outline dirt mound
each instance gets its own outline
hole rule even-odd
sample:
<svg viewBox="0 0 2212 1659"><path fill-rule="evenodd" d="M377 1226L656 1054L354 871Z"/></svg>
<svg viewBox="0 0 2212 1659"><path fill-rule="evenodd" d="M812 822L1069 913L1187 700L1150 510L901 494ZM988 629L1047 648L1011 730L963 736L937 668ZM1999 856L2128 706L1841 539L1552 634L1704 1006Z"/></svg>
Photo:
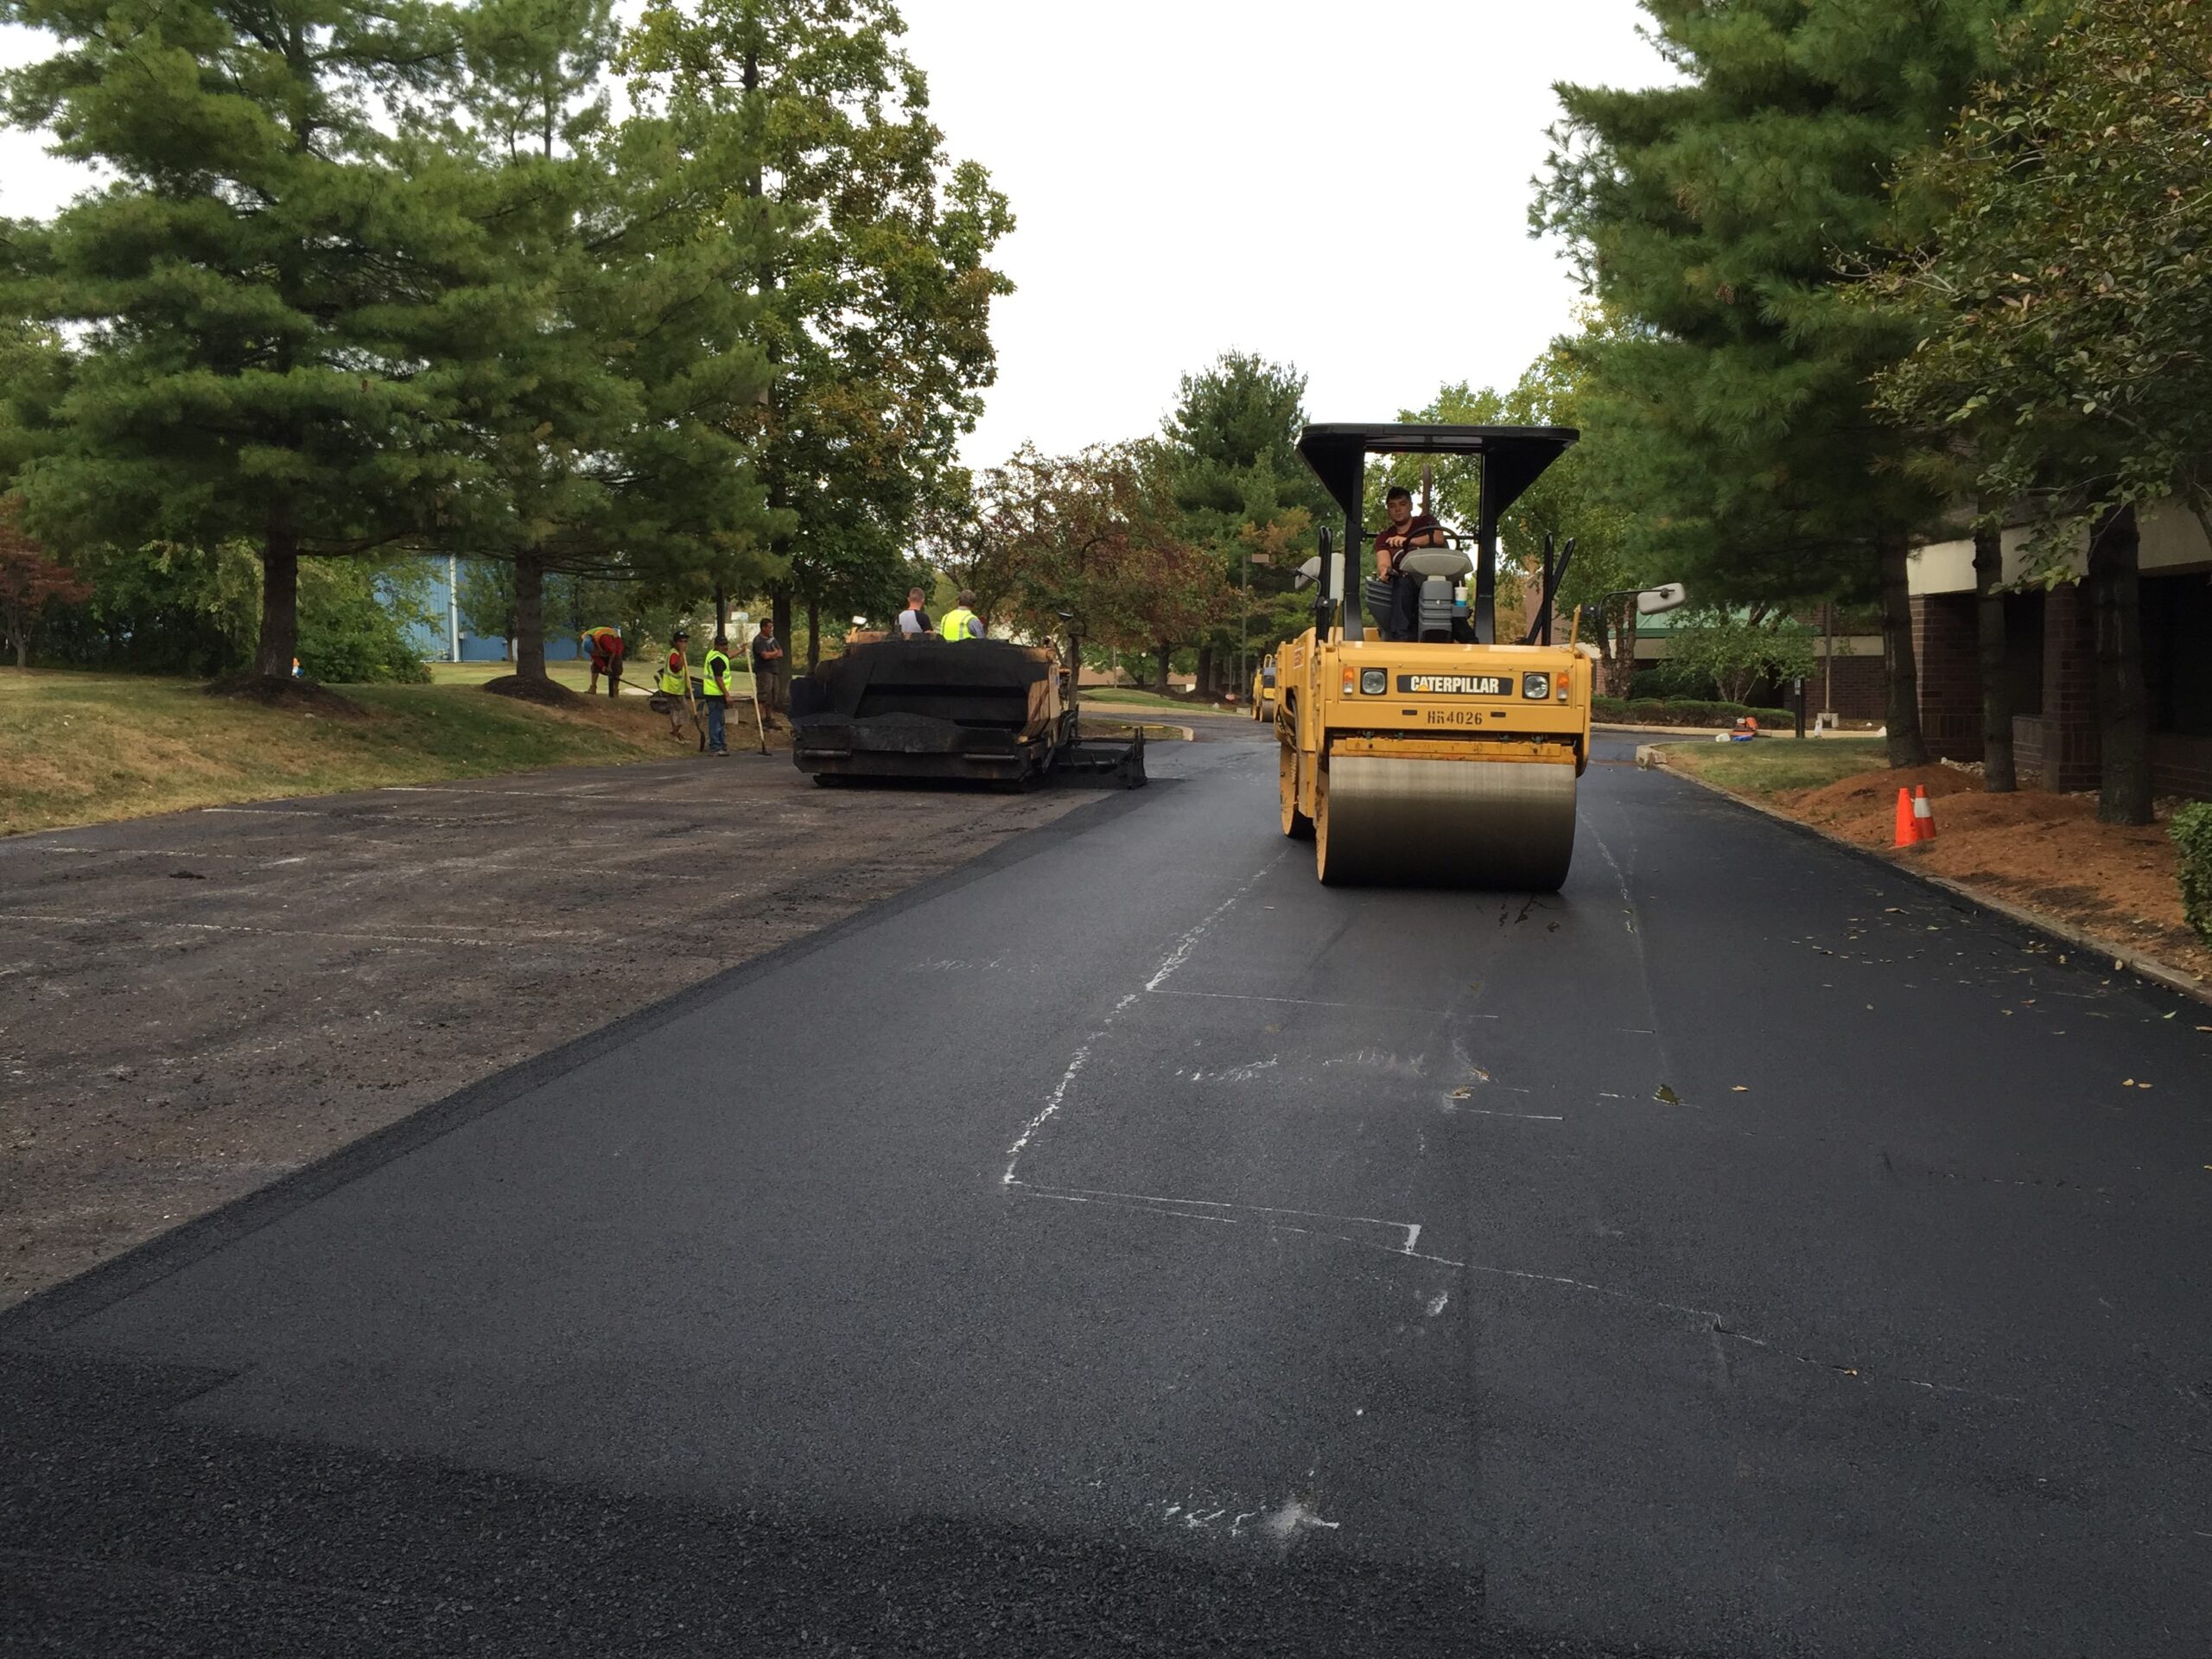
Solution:
<svg viewBox="0 0 2212 1659"><path fill-rule="evenodd" d="M257 674L250 671L218 678L205 688L207 695L253 702L264 706L341 719L363 720L369 718L366 709L310 679Z"/></svg>
<svg viewBox="0 0 2212 1659"><path fill-rule="evenodd" d="M1897 789L1923 785L1935 805L1936 838L1895 855L1916 868L1982 888L2203 976L2212 973L2212 957L2185 924L2177 884L2177 850L2164 823L2132 827L2098 823L2094 792L2054 794L2031 789L1996 795L1983 793L1979 779L1949 766L1928 766L1862 772L1819 788L1777 794L1773 804L1793 816L1869 848L1891 848Z"/></svg>
<svg viewBox="0 0 2212 1659"><path fill-rule="evenodd" d="M1796 817L1871 846L1888 847L1892 840L1894 807L1898 789L1924 786L1932 801L1980 791L1980 781L1949 766L1925 766L1859 772L1815 789L1778 792L1774 802ZM2023 799L2017 794L2012 797L1986 797L1993 801ZM2069 797L2038 797L2044 800L2068 800Z"/></svg>
<svg viewBox="0 0 2212 1659"><path fill-rule="evenodd" d="M484 682L480 689L493 695L512 698L550 708L574 709L583 703L584 699L569 689L549 679L527 678L518 675L505 675Z"/></svg>

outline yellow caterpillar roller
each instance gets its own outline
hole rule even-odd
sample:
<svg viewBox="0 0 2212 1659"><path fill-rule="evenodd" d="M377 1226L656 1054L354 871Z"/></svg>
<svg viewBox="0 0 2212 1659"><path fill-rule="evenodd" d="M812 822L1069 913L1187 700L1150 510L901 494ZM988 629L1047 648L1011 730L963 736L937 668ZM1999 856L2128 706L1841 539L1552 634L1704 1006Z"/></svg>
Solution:
<svg viewBox="0 0 2212 1659"><path fill-rule="evenodd" d="M1541 589L1525 638L1514 643L1497 639L1497 533L1499 517L1580 435L1573 429L1406 424L1308 426L1298 448L1345 517L1341 547L1323 529L1320 556L1306 568L1318 582L1314 627L1277 650L1275 725L1280 744L1281 826L1285 835L1313 836L1320 880L1549 891L1562 885L1573 854L1577 779L1588 761L1593 665L1586 650L1552 643L1552 607L1567 562L1554 566L1547 546ZM1479 458L1479 521L1471 533L1438 525L1398 555L1394 579L1351 581L1374 569L1370 531L1363 524L1367 456L1399 453Z"/></svg>

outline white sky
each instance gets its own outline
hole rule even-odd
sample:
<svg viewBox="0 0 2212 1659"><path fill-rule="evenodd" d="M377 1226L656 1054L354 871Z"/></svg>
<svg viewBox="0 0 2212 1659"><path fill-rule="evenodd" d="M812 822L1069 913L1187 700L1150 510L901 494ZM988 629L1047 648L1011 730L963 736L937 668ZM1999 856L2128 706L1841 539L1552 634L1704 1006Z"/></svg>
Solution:
<svg viewBox="0 0 2212 1659"><path fill-rule="evenodd" d="M999 378L964 454L976 466L1000 461L1026 437L1052 452L1154 431L1173 400L1178 378L1233 347L1292 361L1310 376L1307 410L1315 420L1387 420L1451 380L1507 385L1569 321L1576 294L1554 248L1526 235L1529 181L1542 162L1556 80L1639 86L1666 79L1666 68L1638 35L1635 0L1132 0L1078 8L1032 0L905 0L909 52L929 76L933 112L955 156L981 160L1009 197L1019 226L999 256L1020 290L996 309ZM49 213L79 183L29 135L0 131L0 213ZM41 37L0 30L0 62L18 62L41 51Z"/></svg>

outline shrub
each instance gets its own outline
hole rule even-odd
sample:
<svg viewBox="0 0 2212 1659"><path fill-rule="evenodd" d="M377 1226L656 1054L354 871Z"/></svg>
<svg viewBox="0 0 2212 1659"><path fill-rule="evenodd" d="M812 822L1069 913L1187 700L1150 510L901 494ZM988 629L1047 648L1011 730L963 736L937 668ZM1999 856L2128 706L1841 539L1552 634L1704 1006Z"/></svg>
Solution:
<svg viewBox="0 0 2212 1659"><path fill-rule="evenodd" d="M1755 717L1763 729L1794 729L1794 716L1787 710L1711 700L1637 698L1622 699L1600 696L1592 700L1596 717L1615 722L1640 725L1732 728L1739 718Z"/></svg>
<svg viewBox="0 0 2212 1659"><path fill-rule="evenodd" d="M2212 803L2196 803L2177 810L2169 830L2179 850L2178 879L2186 919L2202 940L2212 946Z"/></svg>
<svg viewBox="0 0 2212 1659"><path fill-rule="evenodd" d="M302 563L297 652L306 676L325 683L424 683L430 677L418 651L406 638L404 613L408 599L404 591L378 592L380 586L392 588L391 575L363 563L307 559Z"/></svg>

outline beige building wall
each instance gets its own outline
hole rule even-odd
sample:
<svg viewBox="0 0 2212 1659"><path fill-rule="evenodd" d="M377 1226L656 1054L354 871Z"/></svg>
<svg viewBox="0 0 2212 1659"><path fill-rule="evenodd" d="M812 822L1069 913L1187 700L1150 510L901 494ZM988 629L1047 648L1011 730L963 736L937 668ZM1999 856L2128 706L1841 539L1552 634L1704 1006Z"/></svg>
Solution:
<svg viewBox="0 0 2212 1659"><path fill-rule="evenodd" d="M2212 569L2212 543L2196 514L2177 503L2166 502L2141 516L2139 564L2143 575L2171 575ZM1913 551L1910 569L1910 592L1914 596L1973 591L1973 548L1970 537L1931 543ZM2024 527L2003 531L2004 580L2008 584L2018 580L2029 565L2025 550L2032 532ZM2086 569L2086 530L2068 563L2076 577Z"/></svg>

